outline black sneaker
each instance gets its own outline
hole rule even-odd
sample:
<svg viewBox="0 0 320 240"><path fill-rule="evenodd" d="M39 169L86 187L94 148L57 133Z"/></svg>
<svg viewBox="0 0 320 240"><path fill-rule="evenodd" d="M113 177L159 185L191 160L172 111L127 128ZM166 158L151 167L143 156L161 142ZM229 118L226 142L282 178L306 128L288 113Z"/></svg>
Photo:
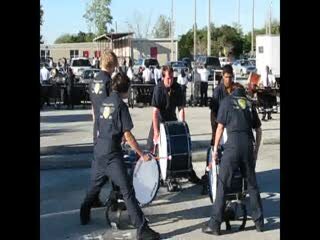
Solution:
<svg viewBox="0 0 320 240"><path fill-rule="evenodd" d="M191 183L200 184L201 184L201 179L197 177L197 176L194 170L193 169L190 175L189 180Z"/></svg>
<svg viewBox="0 0 320 240"><path fill-rule="evenodd" d="M89 205L84 203L81 205L80 212L80 220L82 225L85 225L89 223L90 221L90 210L91 210L89 206L87 206Z"/></svg>
<svg viewBox="0 0 320 240"><path fill-rule="evenodd" d="M159 240L160 238L160 234L151 229L146 223L141 229L140 232L138 228L137 233L137 240Z"/></svg>

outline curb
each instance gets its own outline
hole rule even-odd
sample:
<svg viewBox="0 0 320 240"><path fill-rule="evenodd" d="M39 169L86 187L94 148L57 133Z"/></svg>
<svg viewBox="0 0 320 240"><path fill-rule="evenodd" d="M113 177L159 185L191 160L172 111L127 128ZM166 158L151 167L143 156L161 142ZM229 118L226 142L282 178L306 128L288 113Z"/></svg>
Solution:
<svg viewBox="0 0 320 240"><path fill-rule="evenodd" d="M62 155L83 154L92 154L93 150L93 146L91 142L90 144L80 144L76 146L71 147L67 145L54 146L50 147L41 147L40 150L40 157L46 156L57 155ZM197 141L193 141L192 144L192 148L194 152L200 151L207 148L210 144L210 140L204 140L206 141L201 141L201 143ZM268 139L262 139L262 144L280 144L280 138L270 138ZM146 144L142 144L139 140L138 143L140 145L142 149L146 149Z"/></svg>
<svg viewBox="0 0 320 240"><path fill-rule="evenodd" d="M50 155L40 155L40 170L64 169L73 168L87 168L91 167L91 163L93 159L93 151L83 152L79 152L73 152L57 153ZM209 140L207 144L193 144L192 161L195 162L201 161L205 161L206 157L206 152L209 145ZM273 145L280 144L280 139L266 139L262 141L264 145ZM144 145L141 146L144 147Z"/></svg>

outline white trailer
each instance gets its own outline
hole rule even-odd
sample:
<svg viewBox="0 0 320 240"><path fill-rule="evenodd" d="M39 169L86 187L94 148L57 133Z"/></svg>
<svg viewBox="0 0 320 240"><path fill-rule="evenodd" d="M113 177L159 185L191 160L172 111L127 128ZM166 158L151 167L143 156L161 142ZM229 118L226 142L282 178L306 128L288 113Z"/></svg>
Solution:
<svg viewBox="0 0 320 240"><path fill-rule="evenodd" d="M267 67L268 65L276 79L280 79L280 36L278 35L257 35L256 38L256 61L257 73L263 76L266 74L266 65Z"/></svg>

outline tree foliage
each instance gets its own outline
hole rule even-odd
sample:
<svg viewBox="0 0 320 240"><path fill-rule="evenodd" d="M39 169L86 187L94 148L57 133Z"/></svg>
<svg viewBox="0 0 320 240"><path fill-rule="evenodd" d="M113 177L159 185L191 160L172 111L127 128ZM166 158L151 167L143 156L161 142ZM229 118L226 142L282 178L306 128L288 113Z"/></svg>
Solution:
<svg viewBox="0 0 320 240"><path fill-rule="evenodd" d="M98 35L105 34L103 33L108 32L107 24L112 24L112 19L111 12L110 8L111 0L93 0L89 3L87 3L87 6L85 14L83 16L86 20L89 26L89 29L92 29L92 26L95 30L93 31Z"/></svg>
<svg viewBox="0 0 320 240"><path fill-rule="evenodd" d="M169 18L163 15L160 15L153 29L152 34L154 38L167 38L169 37L170 29L170 22Z"/></svg>
<svg viewBox="0 0 320 240"><path fill-rule="evenodd" d="M231 51L233 56L238 57L244 53L250 52L251 48L251 32L243 34L241 27L234 23L233 26L225 25L219 27L215 27L212 23L210 26L211 38L211 56L223 56L225 50L227 50L226 55ZM193 54L193 48L194 38L193 31L191 28L187 33L182 35L180 39L178 44L179 52L179 58L187 57L191 57ZM196 51L197 55L207 55L207 27L197 30L197 38ZM273 20L271 26L271 34L280 34L280 24L277 20ZM255 35L260 34L265 34L265 28L255 30Z"/></svg>
<svg viewBox="0 0 320 240"><path fill-rule="evenodd" d="M96 35L92 33L85 33L80 31L78 34L64 34L57 38L54 43L56 44L63 43L73 43L88 42L92 42Z"/></svg>

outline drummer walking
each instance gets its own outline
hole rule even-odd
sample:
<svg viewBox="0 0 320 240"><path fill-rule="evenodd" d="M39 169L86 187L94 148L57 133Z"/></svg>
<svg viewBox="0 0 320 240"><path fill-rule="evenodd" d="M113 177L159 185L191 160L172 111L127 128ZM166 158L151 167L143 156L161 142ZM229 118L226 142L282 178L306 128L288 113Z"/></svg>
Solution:
<svg viewBox="0 0 320 240"><path fill-rule="evenodd" d="M94 148L93 172L95 173L91 178L91 186L81 206L80 213L80 218L83 225L87 224L90 220L90 210L94 201L98 195L101 189L107 180L107 175L119 187L124 199L132 223L137 229L137 239L160 239L160 234L150 229L141 209L138 204L132 184L129 180L124 161L121 145L123 135L133 150L137 152L141 156L144 161L150 160L150 156L142 151L131 132L133 125L131 117L127 106L123 101L128 95L129 84L130 80L125 73L119 72L113 76L111 83L112 92L101 104L99 116L97 116L99 121L98 128L99 133L96 144Z"/></svg>
<svg viewBox="0 0 320 240"><path fill-rule="evenodd" d="M248 191L250 198L250 203L252 211L252 218L255 224L256 230L259 232L263 231L264 223L263 212L259 189L257 184L255 170L255 162L254 158L258 151L260 145L261 135L261 122L255 109L251 104L246 97L245 89L241 86L235 85L235 89L230 96L225 97L222 101L219 110L217 118L218 125L216 133L212 156L212 160L217 162L218 150L221 137L225 127L227 131L228 139L224 146L224 151L220 164L216 198L213 207L212 216L206 227L202 227L202 231L209 234L220 235L220 226L223 219L223 213L225 206L224 194L227 188L231 187L231 182L234 172L240 167L241 175L247 179L248 185ZM256 142L254 139L252 129L256 129Z"/></svg>
<svg viewBox="0 0 320 240"><path fill-rule="evenodd" d="M185 121L185 116L183 96L182 90L179 84L175 81L173 81L173 68L169 66L163 66L162 70L162 74L163 80L159 84L155 86L153 94L152 101L151 105L153 106L152 122L147 142L147 149L153 152L155 144L159 143L160 129L160 122L174 121L178 121L176 114L176 109L178 106L179 113L179 117L181 121ZM200 180L193 169L188 180L194 183L200 183Z"/></svg>

